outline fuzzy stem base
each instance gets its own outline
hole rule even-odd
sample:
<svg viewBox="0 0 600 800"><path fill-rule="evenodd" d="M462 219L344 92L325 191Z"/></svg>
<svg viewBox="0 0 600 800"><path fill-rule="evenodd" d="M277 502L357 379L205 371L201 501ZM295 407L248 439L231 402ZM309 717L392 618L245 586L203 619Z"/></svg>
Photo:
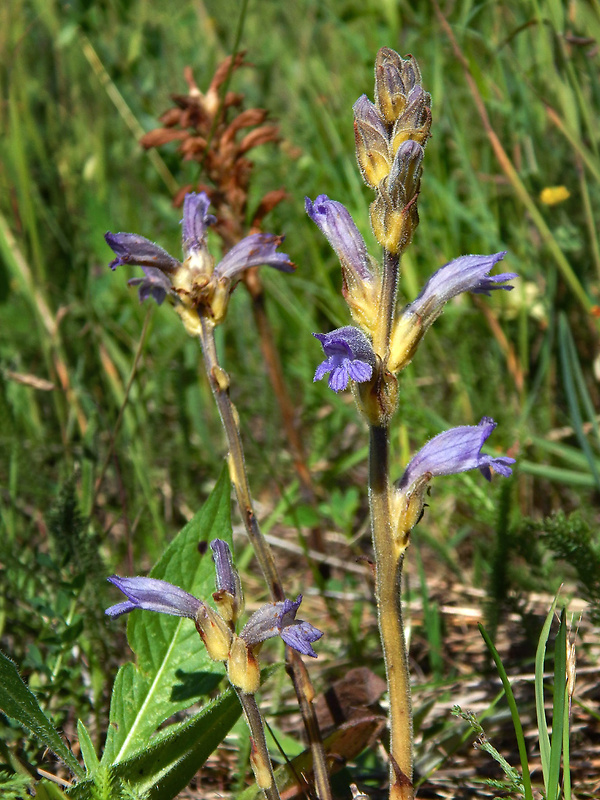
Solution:
<svg viewBox="0 0 600 800"><path fill-rule="evenodd" d="M388 428L383 426L370 426L369 494L373 542L376 565L376 594L379 628L382 644L390 702L390 800L414 800L414 789L412 783L413 766L412 745L412 714L408 662L403 623L401 601L401 581L403 554L398 555L394 542L391 521L390 492L388 473L389 447Z"/></svg>

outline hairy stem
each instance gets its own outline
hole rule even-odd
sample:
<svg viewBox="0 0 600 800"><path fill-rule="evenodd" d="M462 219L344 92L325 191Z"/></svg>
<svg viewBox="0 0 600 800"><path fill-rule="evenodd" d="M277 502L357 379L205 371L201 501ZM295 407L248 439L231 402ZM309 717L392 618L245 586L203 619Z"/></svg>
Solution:
<svg viewBox="0 0 600 800"><path fill-rule="evenodd" d="M384 249L383 271L380 300L378 306L380 310L375 331L373 335L373 349L381 357L384 367L388 359L392 328L394 320L399 274L399 257Z"/></svg>
<svg viewBox="0 0 600 800"><path fill-rule="evenodd" d="M267 800L281 800L277 787L267 746L263 720L254 695L245 693L236 688L236 692L242 706L243 712L250 731L251 743L251 761L257 784L264 793Z"/></svg>
<svg viewBox="0 0 600 800"><path fill-rule="evenodd" d="M244 524L273 600L278 601L286 598L271 550L262 533L255 515L246 470L237 410L229 397L229 377L218 361L214 336L214 325L208 320L200 315L201 329L200 337L204 358L205 368L224 428L229 449L228 458L229 471ZM331 795L324 750L313 704L314 692L299 653L286 646L286 660L293 677L293 682L311 749L317 794L320 800L331 800Z"/></svg>
<svg viewBox="0 0 600 800"><path fill-rule="evenodd" d="M391 516L389 480L388 476L389 446L388 430L387 426L370 426L369 494L373 543L376 563L376 594L379 628L383 651L390 702L390 800L411 800L415 797L412 782L412 715L407 653L403 625L401 601L401 578L403 558L394 542Z"/></svg>

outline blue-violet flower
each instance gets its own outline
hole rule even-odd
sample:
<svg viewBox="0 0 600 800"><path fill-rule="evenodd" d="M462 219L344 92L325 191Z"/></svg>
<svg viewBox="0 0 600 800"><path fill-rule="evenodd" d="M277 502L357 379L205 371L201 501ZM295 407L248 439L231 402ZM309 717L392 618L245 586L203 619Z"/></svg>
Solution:
<svg viewBox="0 0 600 800"><path fill-rule="evenodd" d="M327 357L316 369L314 381L321 380L326 374L331 373L328 382L330 388L337 392L345 390L350 379L360 383L370 380L376 361L375 353L367 336L359 329L353 326L346 326L325 334L312 333L320 341Z"/></svg>
<svg viewBox="0 0 600 800"><path fill-rule="evenodd" d="M453 428L434 437L415 455L408 465L397 487L403 492L410 491L411 487L422 478L453 474L478 469L488 481L491 480L491 469L503 476L507 477L512 474L511 464L515 464L515 459L505 456L495 457L481 453L483 445L496 427L494 420L488 417L483 417L477 426L461 426Z"/></svg>
<svg viewBox="0 0 600 800"><path fill-rule="evenodd" d="M293 603L290 599L264 605L252 615L241 632L240 637L251 647L275 636L280 636L285 643L302 654L316 658L317 654L312 647L312 642L317 641L324 633L305 621L296 619L296 614L302 600L302 595L298 595L297 599Z"/></svg>
<svg viewBox="0 0 600 800"><path fill-rule="evenodd" d="M145 278L134 278L129 285L139 285L140 302L151 296L160 304L168 294L178 301L176 307L190 333L197 334L197 312L206 313L216 323L224 317L233 285L243 271L254 266L267 265L289 273L296 268L285 253L276 252L284 238L260 232L247 237L231 249L215 267L206 240L208 227L215 222L215 217L207 212L211 201L204 192L187 194L184 199L182 226L182 241L184 261L180 262L160 247L144 237L129 233L106 233L105 240L118 257L110 263L111 270L121 265L139 265L144 269Z"/></svg>
<svg viewBox="0 0 600 800"><path fill-rule="evenodd" d="M202 604L200 600L178 587L165 581L146 577L122 577L114 575L107 579L125 594L129 600L109 607L105 613L111 617L118 617L137 608L177 616L195 619Z"/></svg>

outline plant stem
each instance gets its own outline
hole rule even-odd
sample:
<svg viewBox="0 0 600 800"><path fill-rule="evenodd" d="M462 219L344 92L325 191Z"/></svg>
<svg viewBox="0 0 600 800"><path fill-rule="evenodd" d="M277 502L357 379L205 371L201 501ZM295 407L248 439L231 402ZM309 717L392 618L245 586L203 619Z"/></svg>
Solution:
<svg viewBox="0 0 600 800"><path fill-rule="evenodd" d="M391 517L389 475L389 444L388 427L372 425L370 429L369 494L373 543L376 566L376 595L379 630L382 643L390 703L389 725L390 731L390 800L410 800L414 798L412 755L412 714L407 652L404 634L401 601L401 579L403 559L403 551L399 552L394 540Z"/></svg>
<svg viewBox="0 0 600 800"><path fill-rule="evenodd" d="M394 320L399 273L399 257L384 249L383 258L383 274L380 299L378 307L381 311L373 337L373 349L382 358L384 369L388 359L392 328Z"/></svg>
<svg viewBox="0 0 600 800"><path fill-rule="evenodd" d="M255 515L246 470L238 413L229 395L229 377L218 361L214 336L214 325L204 317L200 316L201 330L200 337L204 358L205 368L224 428L229 449L228 458L229 471L244 524L273 600L280 601L286 598L271 550L262 533ZM317 794L320 800L331 800L331 793L324 750L313 704L314 691L301 658L295 650L286 646L286 660L293 682L311 749Z"/></svg>
<svg viewBox="0 0 600 800"><path fill-rule="evenodd" d="M251 761L257 784L262 790L267 800L281 800L277 787L267 746L263 720L254 695L245 693L236 688L237 695L241 705L250 731L251 741Z"/></svg>

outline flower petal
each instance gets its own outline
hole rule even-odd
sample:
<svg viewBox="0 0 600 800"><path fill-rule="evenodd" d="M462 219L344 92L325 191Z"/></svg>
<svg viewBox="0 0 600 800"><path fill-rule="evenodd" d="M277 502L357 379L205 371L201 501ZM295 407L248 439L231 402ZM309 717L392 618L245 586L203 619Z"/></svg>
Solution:
<svg viewBox="0 0 600 800"><path fill-rule="evenodd" d="M159 269L152 267L143 267L145 278L138 277L128 280L128 286L140 286L138 291L140 302L143 302L150 297L154 299L158 305L161 305L167 295L173 293L171 281L167 275Z"/></svg>
<svg viewBox="0 0 600 800"><path fill-rule="evenodd" d="M319 639L324 634L309 623L294 619L302 600L302 595L298 595L296 601L287 600L266 604L253 614L240 634L241 638L251 647L259 644L267 639L279 635L291 647L303 654L313 657L318 657L310 643Z"/></svg>
<svg viewBox="0 0 600 800"><path fill-rule="evenodd" d="M360 383L370 380L376 362L376 358L369 339L360 329L353 326L346 326L325 334L313 334L321 343L327 358L318 366L313 381L321 380L326 374L331 373L328 383L330 388L337 392L344 390L347 386L350 379Z"/></svg>
<svg viewBox="0 0 600 800"><path fill-rule="evenodd" d="M490 255L471 255L459 257L440 268L431 276L415 301L408 305L403 313L411 313L423 318L424 325L430 324L440 313L445 303L460 293L468 291L489 295L492 290L503 289L509 291L515 287L504 283L519 276L515 273L504 273L493 276L488 275L493 268L506 254L506 250Z"/></svg>

